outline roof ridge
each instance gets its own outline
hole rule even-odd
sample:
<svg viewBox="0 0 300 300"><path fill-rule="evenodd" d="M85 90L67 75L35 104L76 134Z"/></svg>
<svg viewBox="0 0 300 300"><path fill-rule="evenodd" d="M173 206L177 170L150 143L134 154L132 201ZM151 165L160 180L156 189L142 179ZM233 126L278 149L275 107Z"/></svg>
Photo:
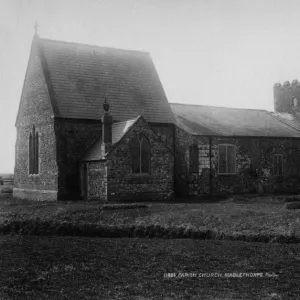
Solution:
<svg viewBox="0 0 300 300"><path fill-rule="evenodd" d="M143 54L146 56L150 56L150 52L146 51L136 50L119 48L103 46L96 45L92 44L88 44L84 43L67 41L57 40L50 39L44 38L40 38L41 41L64 44L67 44L80 46L94 48L105 49L115 51L129 52Z"/></svg>
<svg viewBox="0 0 300 300"><path fill-rule="evenodd" d="M240 110L244 110L257 111L269 112L271 111L260 109L244 108L229 107L219 106L206 105L196 104L180 103L169 102L170 105L174 105L173 104L177 105L194 106L208 107L217 108L234 109Z"/></svg>

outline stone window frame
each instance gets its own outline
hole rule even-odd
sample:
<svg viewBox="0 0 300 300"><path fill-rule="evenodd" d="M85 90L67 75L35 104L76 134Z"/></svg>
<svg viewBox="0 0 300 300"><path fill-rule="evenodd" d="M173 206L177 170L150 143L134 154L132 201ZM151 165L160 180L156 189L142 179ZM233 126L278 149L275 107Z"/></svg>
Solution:
<svg viewBox="0 0 300 300"><path fill-rule="evenodd" d="M36 130L34 125L33 124L31 131L29 132L28 139L28 150L29 148L28 155L28 172L29 176L33 176L33 177L41 175L40 174L40 170L41 166L40 162L41 136L40 132ZM32 153L32 148L35 148L33 154ZM33 160L31 155L34 155ZM32 143L34 144L32 147ZM35 138L32 137L35 136Z"/></svg>
<svg viewBox="0 0 300 300"><path fill-rule="evenodd" d="M273 156L273 175L279 177L283 176L283 169L284 171L283 164L283 154L279 153L275 153ZM277 168L277 172L275 169L276 163L277 160L277 166L281 166L280 167L280 168ZM281 158L281 164L279 165L279 160L280 162L279 158ZM280 171L281 168L281 172Z"/></svg>
<svg viewBox="0 0 300 300"><path fill-rule="evenodd" d="M150 175L151 173L151 144L149 139L144 135L143 135L139 137L136 136L131 138L130 143L130 144L135 140L138 142L139 146L139 172L134 172L134 166L132 162L132 175L137 176L146 175ZM142 144L143 140L147 140L148 141L149 151L149 168L148 172L142 172ZM130 148L130 150L132 156L132 151Z"/></svg>
<svg viewBox="0 0 300 300"><path fill-rule="evenodd" d="M227 143L223 143L218 145L218 174L221 175L236 175L236 145L234 144ZM223 147L221 146L226 147L226 172L220 172L220 147ZM228 157L227 155L228 151L228 147L232 147L234 152L234 156L233 154L234 160L234 171L232 172L228 172L228 160L227 162Z"/></svg>

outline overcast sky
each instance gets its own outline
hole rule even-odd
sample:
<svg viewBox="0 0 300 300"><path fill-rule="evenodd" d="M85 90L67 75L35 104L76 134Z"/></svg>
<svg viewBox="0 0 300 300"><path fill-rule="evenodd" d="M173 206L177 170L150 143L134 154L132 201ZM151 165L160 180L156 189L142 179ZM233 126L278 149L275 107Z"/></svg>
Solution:
<svg viewBox="0 0 300 300"><path fill-rule="evenodd" d="M39 24L39 36L46 38L128 49L150 51L169 101L186 103L273 110L272 88L274 83L300 78L300 41L299 37L300 21L300 1L250 0L221 0L217 1L209 0L131 0L69 0L0 0L0 142L0 172L13 172L14 162L16 130L14 126L32 39L34 31L33 26L36 19Z"/></svg>

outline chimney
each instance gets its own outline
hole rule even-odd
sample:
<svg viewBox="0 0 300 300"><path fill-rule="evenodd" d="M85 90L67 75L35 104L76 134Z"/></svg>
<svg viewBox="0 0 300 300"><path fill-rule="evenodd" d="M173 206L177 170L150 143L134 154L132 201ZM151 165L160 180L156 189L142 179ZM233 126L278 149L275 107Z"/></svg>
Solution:
<svg viewBox="0 0 300 300"><path fill-rule="evenodd" d="M112 127L113 119L109 112L110 107L108 103L106 97L103 104L104 114L101 120L102 120L102 151L103 155L105 155L111 146L112 142Z"/></svg>

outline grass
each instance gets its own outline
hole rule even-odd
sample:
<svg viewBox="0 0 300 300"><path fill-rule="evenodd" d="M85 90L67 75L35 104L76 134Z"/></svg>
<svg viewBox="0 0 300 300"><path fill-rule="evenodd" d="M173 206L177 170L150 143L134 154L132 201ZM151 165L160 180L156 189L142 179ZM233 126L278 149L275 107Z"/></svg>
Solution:
<svg viewBox="0 0 300 300"><path fill-rule="evenodd" d="M132 209L120 209L106 210L96 202L79 203L69 202L43 202L16 200L9 195L0 195L0 232L17 232L27 234L47 234L45 233L62 235L113 236L167 237L171 238L188 237L203 239L225 239L272 242L300 242L300 210L285 210L285 198L266 199L231 199L217 203L178 203L174 204L156 203L146 203L147 207L139 207Z"/></svg>
<svg viewBox="0 0 300 300"><path fill-rule="evenodd" d="M15 233L46 235L44 234L113 237L130 237L134 236L145 237L216 239L224 239L267 242L300 243L300 211L285 209L285 198L269 199L271 198L256 199L232 198L225 201L210 203L150 203L127 205L136 209L103 209L103 205L96 202L42 202L13 199L11 195L0 194L0 233L17 232ZM115 207L120 208L120 204ZM108 206L112 208L113 204Z"/></svg>
<svg viewBox="0 0 300 300"><path fill-rule="evenodd" d="M176 299L297 299L300 292L299 282L300 278L300 244L251 243L238 241L207 240L203 241L198 238L215 239L219 238L238 239L273 242L288 242L290 237L300 240L300 211L285 209L285 198L269 199L254 199L234 198L224 201L212 203L176 203L171 204L149 203L142 207L129 205L130 209L120 209L119 205L107 210L95 202L42 202L18 200L7 194L0 194L0 232L7 234L0 237L0 299L132 299L136 300L161 299L169 300ZM82 237L83 235L108 236L120 237L124 236L163 237L169 239L161 239L116 238L118 239ZM260 273L262 277L228 278L224 273ZM178 277L185 273L203 274L217 273L219 277ZM165 277L166 273L175 274L177 277ZM192 237L192 239L173 239L177 237ZM57 236L46 236L49 232Z"/></svg>
<svg viewBox="0 0 300 300"><path fill-rule="evenodd" d="M10 236L0 237L0 262L1 266L0 279L0 299L141 299L285 299L298 299L300 288L298 284L300 279L299 264L300 258L299 253L300 245L286 245L215 241L149 239L109 239L62 237ZM165 277L165 273L197 273L219 273L224 277L195 277L169 278ZM226 278L224 273L262 273L262 277L250 278Z"/></svg>

